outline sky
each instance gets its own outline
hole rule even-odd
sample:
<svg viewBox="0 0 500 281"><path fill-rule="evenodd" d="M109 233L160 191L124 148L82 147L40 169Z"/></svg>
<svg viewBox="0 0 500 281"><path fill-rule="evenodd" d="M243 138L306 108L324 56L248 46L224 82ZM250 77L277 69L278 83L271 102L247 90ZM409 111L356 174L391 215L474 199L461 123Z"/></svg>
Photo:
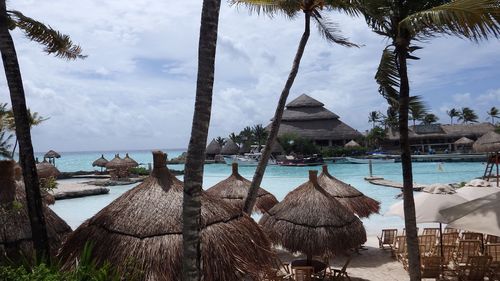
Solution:
<svg viewBox="0 0 500 281"><path fill-rule="evenodd" d="M27 40L19 30L13 31L29 108L50 119L34 129L32 135L35 151L89 151L168 148L186 148L189 141L194 104L197 67L197 53L202 0L166 1L144 0L71 1L61 0L42 1L28 0L8 1L8 9L17 10L71 36L73 41L81 46L87 59L68 62L43 53L43 47ZM289 72L303 29L303 16L293 19L251 14L243 7L234 7L223 1L220 14L212 113L209 138L237 133L244 127L259 124L267 125L272 117L281 91ZM351 18L338 13L325 12L351 41L363 46L359 48L346 48L326 42L312 25L311 34L296 81L291 90L289 101L303 93L323 102L327 108L340 116L342 121L362 132L370 128L368 113L374 110L386 111L387 104L377 91L377 85L373 78L380 60L381 51L388 43L385 39L371 32L362 18ZM476 110L482 122L486 121L486 111L493 106L500 107L500 41L494 40L478 44L456 38L442 37L419 44L425 48L415 53L421 60L411 62L409 68L411 95L420 95L443 124L449 122L446 112L449 108L468 106ZM4 94L0 96L0 102L8 102L8 91L4 75L0 76L0 87Z"/></svg>

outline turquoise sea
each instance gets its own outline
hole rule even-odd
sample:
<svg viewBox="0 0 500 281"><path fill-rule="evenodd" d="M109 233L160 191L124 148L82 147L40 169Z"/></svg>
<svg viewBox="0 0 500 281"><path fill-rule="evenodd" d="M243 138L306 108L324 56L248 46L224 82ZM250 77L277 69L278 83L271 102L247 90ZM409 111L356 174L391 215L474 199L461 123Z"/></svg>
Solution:
<svg viewBox="0 0 500 281"><path fill-rule="evenodd" d="M413 163L414 182L426 184L437 183L448 183L468 181L483 174L485 164L479 163L465 162L461 163ZM71 227L75 228L126 191L136 185L110 187L110 194L89 197L57 201L51 208L69 223ZM384 214L391 205L399 200L394 198L401 192L397 189L372 185L363 180L368 174L368 165L358 164L328 164L331 174L343 181L352 185L367 195L381 202L382 206L381 214ZM265 189L274 194L279 201L290 191L307 180L308 170L313 169L321 170L321 167L292 167L268 166L262 185ZM62 171L92 170L91 162L100 157L101 152L77 152L73 153L61 153L62 157L56 160L56 166ZM400 218L380 215L373 215L366 219L362 219L369 235L379 234L381 228L394 227L402 228L403 222ZM229 176L231 169L230 165L220 164L205 164L204 187L208 188ZM402 180L400 163L392 163L388 164L373 164L374 175L383 177L390 180L401 182ZM129 151L129 155L137 161L146 165L152 162L152 155L150 151ZM240 173L248 179L252 178L255 167L240 167ZM184 150L163 150L168 153L169 159L180 155ZM105 152L105 156L109 161L117 152ZM183 165L169 165L171 169L183 170ZM120 152L121 156L125 156L125 152ZM443 169L438 169L439 164ZM40 153L39 157L43 157Z"/></svg>

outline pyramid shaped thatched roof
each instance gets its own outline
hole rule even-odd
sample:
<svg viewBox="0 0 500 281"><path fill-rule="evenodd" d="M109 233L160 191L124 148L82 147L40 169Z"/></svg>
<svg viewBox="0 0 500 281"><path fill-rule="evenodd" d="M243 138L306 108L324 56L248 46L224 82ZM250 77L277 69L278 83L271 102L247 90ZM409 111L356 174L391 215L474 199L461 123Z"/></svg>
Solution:
<svg viewBox="0 0 500 281"><path fill-rule="evenodd" d="M117 169L128 167L128 165L124 160L119 157L119 154L115 154L115 157L106 164L106 168L109 169Z"/></svg>
<svg viewBox="0 0 500 281"><path fill-rule="evenodd" d="M301 95L286 105L287 108L292 108L311 107L323 107L324 105L323 103L311 97L306 94L301 94Z"/></svg>
<svg viewBox="0 0 500 281"><path fill-rule="evenodd" d="M51 177L56 178L60 175L60 171L53 165L47 162L45 158L44 161L40 163L36 164L37 171L38 177L43 179Z"/></svg>
<svg viewBox="0 0 500 281"><path fill-rule="evenodd" d="M128 153L126 153L126 157L123 160L127 165L128 166L132 168L139 166L139 165L135 160L130 157Z"/></svg>
<svg viewBox="0 0 500 281"><path fill-rule="evenodd" d="M103 154L102 154L100 158L96 159L92 164L93 167L106 167L106 166L109 161L106 159L105 158Z"/></svg>
<svg viewBox="0 0 500 281"><path fill-rule="evenodd" d="M218 142L217 142L214 138L207 147L206 150L206 154L211 155L216 155L221 153L221 150L222 148Z"/></svg>
<svg viewBox="0 0 500 281"><path fill-rule="evenodd" d="M500 134L499 134L495 132L490 132L480 137L473 145L473 149L477 152L499 152L500 150Z"/></svg>
<svg viewBox="0 0 500 281"><path fill-rule="evenodd" d="M453 143L456 145L471 145L475 142L474 141L466 137L463 137Z"/></svg>
<svg viewBox="0 0 500 281"><path fill-rule="evenodd" d="M292 191L279 203L272 208L269 212L264 214L259 223L268 234L273 242L292 252L299 251L310 256L316 256L331 255L335 253L358 247L366 241L366 232L360 219L322 188L317 182L317 171L310 171L310 180Z"/></svg>
<svg viewBox="0 0 500 281"><path fill-rule="evenodd" d="M356 214L360 217L367 217L371 214L379 212L381 203L365 195L361 192L352 186L339 180L331 175L328 171L327 165L323 165L321 174L318 179L319 184L331 195L346 207Z"/></svg>
<svg viewBox="0 0 500 281"><path fill-rule="evenodd" d="M44 158L60 158L61 156L61 155L53 150L49 150L44 156Z"/></svg>
<svg viewBox="0 0 500 281"><path fill-rule="evenodd" d="M343 146L347 148L360 147L360 144L353 140L350 141Z"/></svg>
<svg viewBox="0 0 500 281"><path fill-rule="evenodd" d="M117 266L121 273L130 262L143 272L142 281L160 281L181 280L182 258L182 221L183 183L173 176L166 167L166 158L162 152L153 152L154 168L150 176L141 184L125 193L79 227L65 242L60 255L66 267L74 266L76 259L81 253L86 241L94 241L93 256L99 264L108 261ZM268 240L255 222L248 216L226 203L203 192L201 196L201 258L204 281L225 281L242 280L241 275L248 275L254 279L269 266L273 257Z"/></svg>
<svg viewBox="0 0 500 281"><path fill-rule="evenodd" d="M239 209L242 209L250 187L251 183L250 181L243 177L238 172L238 163L232 163L232 174L227 178L208 189L207 193L213 196L220 198ZM263 213L266 212L278 203L277 199L270 193L262 188L259 188L256 203L254 209L254 211Z"/></svg>
<svg viewBox="0 0 500 281"><path fill-rule="evenodd" d="M221 150L220 154L225 155L234 155L239 154L239 150L240 150L239 146L230 139L227 139L226 143L224 145Z"/></svg>
<svg viewBox="0 0 500 281"><path fill-rule="evenodd" d="M31 259L34 255L34 251L32 245L32 236L26 201L25 188L20 173L20 169L15 171L15 161L0 161L0 260L0 265L4 258L22 262ZM48 235L50 242L51 255L55 255L67 234L71 232L71 228L58 216L44 204L43 209L46 221Z"/></svg>

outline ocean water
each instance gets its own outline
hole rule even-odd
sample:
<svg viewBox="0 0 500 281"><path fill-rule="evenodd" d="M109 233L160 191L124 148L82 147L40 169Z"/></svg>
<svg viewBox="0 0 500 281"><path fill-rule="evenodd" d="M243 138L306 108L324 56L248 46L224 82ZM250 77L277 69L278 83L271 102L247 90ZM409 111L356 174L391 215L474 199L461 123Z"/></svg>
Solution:
<svg viewBox="0 0 500 281"><path fill-rule="evenodd" d="M394 227L403 228L403 220L397 217L383 215L391 205L399 201L395 197L401 192L397 189L369 184L364 179L368 174L368 165L360 164L328 164L330 173L341 180L355 187L365 194L381 202L381 215L374 215L362 220L369 235L379 234L381 228ZM485 168L483 163L459 162L457 163L413 163L414 182L423 184L440 183L450 183L468 181L476 177L481 176ZM74 228L78 227L83 221L91 217L108 204L135 185L110 187L110 194L57 201L51 208ZM261 186L275 195L278 200L282 200L286 194L307 180L309 170L313 169L320 170L322 167L292 167L268 166ZM102 154L97 152L79 153L62 153L62 157L56 160L57 167L62 171L91 170L91 163ZM229 176L231 172L231 166L223 164L207 164L204 171L204 189L208 188ZM373 164L373 174L390 180L402 182L401 163L391 163L389 164ZM128 154L140 163L152 163L152 156L150 151L132 151ZM256 167L240 167L240 174L251 180ZM167 150L170 159L181 154L183 150ZM184 165L168 165L172 169L182 170ZM115 152L110 152L104 154L109 160L114 156ZM253 217L258 220L258 216ZM123 151L120 155L124 155ZM182 180L182 176L178 177Z"/></svg>

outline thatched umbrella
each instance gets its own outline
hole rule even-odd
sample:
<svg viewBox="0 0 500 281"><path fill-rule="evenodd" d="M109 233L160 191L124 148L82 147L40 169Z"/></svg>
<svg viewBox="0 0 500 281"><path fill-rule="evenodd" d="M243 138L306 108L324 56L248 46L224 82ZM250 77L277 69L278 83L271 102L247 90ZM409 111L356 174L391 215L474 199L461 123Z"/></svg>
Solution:
<svg viewBox="0 0 500 281"><path fill-rule="evenodd" d="M164 154L158 151L153 153L154 168L150 176L141 184L125 193L79 227L66 241L60 253L65 268L74 266L87 241L93 241L93 257L98 264L108 261L117 267L118 271L122 273L132 267L143 273L141 280L150 281L160 281L181 280L182 258L182 219L183 183L174 177L166 167L166 160ZM270 244L262 231L250 217L221 200L203 192L201 196L201 258L204 281L224 281L243 280L242 275L249 275L253 280L271 264L273 256Z"/></svg>
<svg viewBox="0 0 500 281"><path fill-rule="evenodd" d="M92 164L93 167L97 167L96 166L101 168L101 173L102 171L102 169L106 167L106 166L109 161L105 158L103 154L102 154L100 158L96 159Z"/></svg>
<svg viewBox="0 0 500 281"><path fill-rule="evenodd" d="M60 158L61 156L61 155L53 150L49 150L44 156L44 158L50 159L49 160L50 163L52 159L52 164L56 165L55 164L55 158Z"/></svg>
<svg viewBox="0 0 500 281"><path fill-rule="evenodd" d="M222 147L221 146L214 138L207 147L206 150L206 155L210 157L207 158L213 159L214 156L220 154L221 152Z"/></svg>
<svg viewBox="0 0 500 281"><path fill-rule="evenodd" d="M122 178L127 178L128 176L128 171L129 167L127 163L122 159L119 156L119 154L116 154L114 158L106 164L106 168L110 171L110 174L113 179Z"/></svg>
<svg viewBox="0 0 500 281"><path fill-rule="evenodd" d="M60 171L53 165L48 162L47 162L45 158L44 161L36 164L37 172L39 178L42 179L47 179L51 177L56 178L60 175Z"/></svg>
<svg viewBox="0 0 500 281"><path fill-rule="evenodd" d="M374 213L378 213L380 209L380 202L377 201L365 195L354 187L337 179L331 175L328 170L327 165L322 165L322 172L318 179L319 184L331 195L351 211L361 217L367 217Z"/></svg>
<svg viewBox="0 0 500 281"><path fill-rule="evenodd" d="M235 143L230 139L229 138L222 148L220 154L225 155L235 155L239 154L239 151L240 149L236 143Z"/></svg>
<svg viewBox="0 0 500 281"><path fill-rule="evenodd" d="M292 191L279 203L262 216L260 223L273 242L281 245L286 249L292 252L298 251L306 254L309 260L314 256L330 256L334 253L356 248L366 242L366 232L360 219L329 194L318 184L317 171L309 171L309 181L301 185Z"/></svg>
<svg viewBox="0 0 500 281"><path fill-rule="evenodd" d="M126 157L122 160L131 168L134 168L139 166L139 165L135 160L130 157L129 157L128 153L126 153Z"/></svg>
<svg viewBox="0 0 500 281"><path fill-rule="evenodd" d="M344 145L344 147L349 148L360 147L360 143L359 145L356 141L352 140L350 141Z"/></svg>
<svg viewBox="0 0 500 281"><path fill-rule="evenodd" d="M31 259L34 255L34 250L32 246L32 236L26 201L25 189L24 184L21 179L20 170L16 165L14 161L0 161L0 254L0 264L5 258L18 262L22 262ZM55 255L66 235L71 232L71 228L58 216L44 204L43 209L46 218L47 229L50 245L51 254Z"/></svg>
<svg viewBox="0 0 500 281"><path fill-rule="evenodd" d="M500 134L497 133L492 131L482 136L474 143L473 148L476 152L499 152L500 150Z"/></svg>
<svg viewBox="0 0 500 281"><path fill-rule="evenodd" d="M250 181L243 177L238 172L238 163L232 163L232 174L227 178L208 189L207 193L213 196L221 198L232 205L239 209L242 209L250 187L251 183ZM262 213L266 212L279 202L271 193L259 187L256 204L253 211Z"/></svg>

